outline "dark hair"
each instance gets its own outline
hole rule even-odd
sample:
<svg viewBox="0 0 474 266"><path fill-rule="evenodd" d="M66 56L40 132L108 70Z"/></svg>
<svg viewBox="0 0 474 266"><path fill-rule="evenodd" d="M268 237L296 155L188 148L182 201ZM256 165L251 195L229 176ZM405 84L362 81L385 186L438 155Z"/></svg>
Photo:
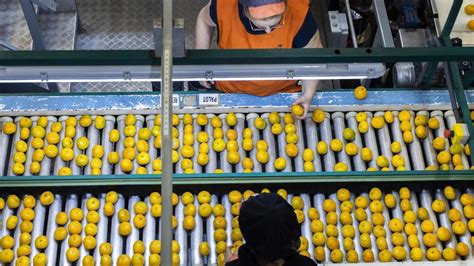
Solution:
<svg viewBox="0 0 474 266"><path fill-rule="evenodd" d="M248 247L257 257L267 262L273 262L279 259L283 259L295 253L295 251L299 246L300 242L299 237L301 234L298 222L292 206L277 194L267 193L252 197L242 204L239 218L239 222L242 233Z"/></svg>

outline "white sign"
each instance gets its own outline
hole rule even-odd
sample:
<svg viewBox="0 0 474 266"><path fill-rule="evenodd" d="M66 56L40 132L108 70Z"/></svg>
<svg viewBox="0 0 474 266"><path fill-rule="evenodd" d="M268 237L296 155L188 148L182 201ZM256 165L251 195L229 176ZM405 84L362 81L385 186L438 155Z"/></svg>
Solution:
<svg viewBox="0 0 474 266"><path fill-rule="evenodd" d="M172 99L172 106L175 107L179 107L180 105L180 100L179 95L173 94Z"/></svg>
<svg viewBox="0 0 474 266"><path fill-rule="evenodd" d="M219 95L217 94L199 94L199 98L198 102L200 106L215 106L219 105Z"/></svg>

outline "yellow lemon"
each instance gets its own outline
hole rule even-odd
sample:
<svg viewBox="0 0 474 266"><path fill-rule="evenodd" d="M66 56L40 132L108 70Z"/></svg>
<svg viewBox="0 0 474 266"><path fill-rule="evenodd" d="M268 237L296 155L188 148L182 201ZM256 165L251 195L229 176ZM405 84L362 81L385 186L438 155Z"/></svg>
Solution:
<svg viewBox="0 0 474 266"><path fill-rule="evenodd" d="M332 141L331 139L330 146L331 150L335 152L339 152L342 151L343 144L341 140L337 139L333 139Z"/></svg>
<svg viewBox="0 0 474 266"><path fill-rule="evenodd" d="M319 141L317 144L316 151L317 149L318 154L323 155L327 154L328 148L327 143L323 141Z"/></svg>
<svg viewBox="0 0 474 266"><path fill-rule="evenodd" d="M355 88L353 93L355 98L359 100L362 100L366 98L367 96L367 89L363 86L359 86Z"/></svg>
<svg viewBox="0 0 474 266"><path fill-rule="evenodd" d="M321 123L323 122L325 118L325 114L323 110L319 109L315 109L313 112L312 116L312 120L316 123Z"/></svg>
<svg viewBox="0 0 474 266"><path fill-rule="evenodd" d="M302 105L298 104L294 104L293 106L292 104L291 110L292 114L296 117L301 117L304 113L304 109Z"/></svg>
<svg viewBox="0 0 474 266"><path fill-rule="evenodd" d="M369 125L367 121L363 121L359 123L358 128L359 132L364 134L368 132L369 126Z"/></svg>
<svg viewBox="0 0 474 266"><path fill-rule="evenodd" d="M384 127L385 123L385 121L383 117L381 116L378 116L374 117L371 121L371 126L376 129L380 129Z"/></svg>

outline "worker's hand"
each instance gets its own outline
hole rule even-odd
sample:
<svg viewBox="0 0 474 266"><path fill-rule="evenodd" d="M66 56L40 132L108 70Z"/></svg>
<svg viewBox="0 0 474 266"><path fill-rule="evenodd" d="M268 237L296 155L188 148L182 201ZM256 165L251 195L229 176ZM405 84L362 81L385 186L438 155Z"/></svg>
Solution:
<svg viewBox="0 0 474 266"><path fill-rule="evenodd" d="M304 94L298 98L293 104L294 105L299 104L303 107L304 111L303 115L295 118L302 120L306 118L309 108L310 102L311 104L312 97L309 97Z"/></svg>
<svg viewBox="0 0 474 266"><path fill-rule="evenodd" d="M199 81L200 85L208 89L211 89L212 87L213 84L214 86L214 82L204 81Z"/></svg>
<svg viewBox="0 0 474 266"><path fill-rule="evenodd" d="M226 261L226 262L230 262L238 259L238 247L234 252L233 254L231 251L232 246L228 246L230 247L227 247L225 255Z"/></svg>

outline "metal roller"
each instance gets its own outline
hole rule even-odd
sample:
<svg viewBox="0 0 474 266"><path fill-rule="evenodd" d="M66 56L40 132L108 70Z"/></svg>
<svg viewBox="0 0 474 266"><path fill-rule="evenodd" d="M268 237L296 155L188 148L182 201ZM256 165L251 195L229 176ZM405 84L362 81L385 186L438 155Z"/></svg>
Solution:
<svg viewBox="0 0 474 266"><path fill-rule="evenodd" d="M427 136L425 139L421 140L425 157L427 165L433 165L437 167L439 166L438 162L436 157L437 157L436 151L434 149L432 144L434 139L433 135L432 130L427 127ZM417 115L423 115L428 118L429 118L429 113L426 111L417 112Z"/></svg>
<svg viewBox="0 0 474 266"><path fill-rule="evenodd" d="M423 190L420 194L420 200L421 206L427 209L429 216L429 220L431 220L433 222L434 226L434 232L436 232L436 231L439 227L436 217L436 215L433 211L431 207L433 200L431 195L429 191L425 190ZM437 250L442 250L441 244L438 241L435 247L439 249Z"/></svg>
<svg viewBox="0 0 474 266"><path fill-rule="evenodd" d="M220 154L220 163L221 169L223 169L225 173L231 173L232 171L232 165L228 162L227 157L227 149L224 149ZM227 145L228 141L226 134L227 130L230 128L227 124L226 119L227 114L222 114L218 116L221 120L222 121L223 139Z"/></svg>
<svg viewBox="0 0 474 266"><path fill-rule="evenodd" d="M52 163L52 159L49 158L45 156L45 157L41 163L41 169L45 168L45 174L51 173L50 172ZM57 120L56 118L52 116L47 116L48 120L47 131L45 132L51 132L51 127L53 122L57 122ZM40 171L40 176L42 173L40 169ZM59 143L55 145L58 146L59 144ZM45 140L45 144L46 146L46 142Z"/></svg>
<svg viewBox="0 0 474 266"><path fill-rule="evenodd" d="M32 162L32 157L34 150L32 146L31 148L31 142L33 138L33 137L30 130L30 134L30 135L26 142L28 146L28 148L26 152L25 153L26 157L26 161L23 164L25 168L24 176L30 176L32 175L30 171L30 166ZM14 142L12 146L11 152L13 156L16 152L15 147L16 142ZM17 122L17 129L20 128L19 125L19 121L24 117L19 117L14 120ZM36 125L36 121L32 121L32 125L30 129L34 128ZM44 143L43 148L47 145L46 142L45 137L43 139ZM48 128L45 128L45 136L48 132ZM11 162L13 167L14 162L12 161ZM41 165L43 165L43 162L41 162ZM46 155L45 158L47 158Z"/></svg>
<svg viewBox="0 0 474 266"><path fill-rule="evenodd" d="M217 167L217 155L213 148L212 149L212 144L214 140L213 133L213 128L210 122L206 126L206 131L208 135L209 139L208 141L209 149L209 155L208 153L209 158L209 162L206 166L205 168L207 173L214 173ZM208 114L207 116L210 121L216 115Z"/></svg>
<svg viewBox="0 0 474 266"><path fill-rule="evenodd" d="M179 197L179 201L177 207L176 205L175 214L177 221L177 226L175 232L175 240L177 240L180 246L179 256L180 258L180 265L187 265L187 255L186 257L187 249L187 233L183 226L184 216L184 206L181 200L181 197Z"/></svg>
<svg viewBox="0 0 474 266"><path fill-rule="evenodd" d="M133 246L136 241L139 240L139 229L138 229L134 226L133 225L133 220L136 215L134 211L134 207L136 203L140 201L140 197L136 196L131 196L128 201L128 209L130 213L130 222L132 225L132 229L130 235L128 235L128 237L124 239L124 244L126 247L126 254L128 254L131 258L133 255Z"/></svg>
<svg viewBox="0 0 474 266"><path fill-rule="evenodd" d="M76 134L74 140L74 149L73 147L74 153L74 158L76 158L79 154L83 154L83 151L80 151L77 146L76 142L80 137L85 136L87 131L78 123L76 127ZM72 174L75 175L80 175L83 173L83 169L76 164L75 160L71 160L69 163L72 170ZM81 116L76 116L76 120L77 118L78 122Z"/></svg>
<svg viewBox="0 0 474 266"><path fill-rule="evenodd" d="M193 144L193 148L195 152L195 153L192 159L193 163L193 168L195 173L202 173L202 168L200 164L199 166L197 159L199 152L199 143L197 139L197 136L200 131L201 127L201 126L198 125L196 119L193 119L193 128L199 130L194 131L193 134L195 139Z"/></svg>
<svg viewBox="0 0 474 266"><path fill-rule="evenodd" d="M53 159L54 161L54 167L53 174L56 175L58 174L61 168L66 166L66 163L62 160L60 156L58 155L57 157ZM61 116L58 121L61 123L62 127L61 131L59 134L62 141L65 137L66 125L66 120L70 117L66 116ZM47 175L49 172L49 170L42 168L40 172L40 175ZM58 150L59 152L63 149L62 144L63 143L59 144L58 142ZM43 174L43 170L45 171Z"/></svg>
<svg viewBox="0 0 474 266"><path fill-rule="evenodd" d="M340 204L337 198L337 195L334 193L329 196L329 198L333 200L336 204L337 223L336 226L338 231L338 235L337 238L339 242L340 243L342 244L344 240L344 239L341 232L342 232L342 225L339 218L341 213L340 210ZM344 248L340 248L343 254L343 257L346 257L347 253L345 249Z"/></svg>
<svg viewBox="0 0 474 266"><path fill-rule="evenodd" d="M417 213L418 207L419 209L418 202L418 198L417 194L413 191L411 193L410 201L412 205L412 208L415 213ZM421 223L419 219L416 219L415 226L416 224L417 232L417 237L418 239L422 239L423 233L421 229ZM423 255L424 254L426 250L424 246L425 245L420 245L420 249L423 251Z"/></svg>
<svg viewBox="0 0 474 266"><path fill-rule="evenodd" d="M83 229L84 229L87 224L86 214L88 213L87 204L87 199L91 197L92 195L88 193L82 197L81 205L80 208L82 209L84 216L84 217L81 222L82 226ZM81 244L80 248L79 246L80 253L80 257L79 261L83 261L81 260L89 253L85 248L83 244ZM81 238L82 240L86 237L85 230L83 230L82 230L81 234Z"/></svg>
<svg viewBox="0 0 474 266"><path fill-rule="evenodd" d="M302 157L304 149L305 149L304 145L304 141L303 126L302 121L298 119L295 119L296 133L298 135L299 139L297 143L296 144L298 148L299 152L299 153L294 159L295 164L295 168L294 170L298 172L304 172L304 167L303 169L304 164L303 157Z"/></svg>
<svg viewBox="0 0 474 266"><path fill-rule="evenodd" d="M99 246L103 243L107 242L108 221L108 217L104 214L104 208L103 208L106 202L105 199L106 194L105 193L101 193L98 198L100 202L100 207L97 211L99 215L99 220L97 224L98 231L96 237L97 246L91 254L96 262L100 261L100 259Z"/></svg>
<svg viewBox="0 0 474 266"><path fill-rule="evenodd" d="M313 202L315 207L318 211L320 214L320 220L323 224L325 229L326 225L326 221L323 217L323 215L327 214L324 211L322 206L325 199L325 195L323 194L317 194L313 196ZM324 263L331 261L330 260L330 251L326 244L325 246L324 244L325 254L325 258L323 262Z"/></svg>
<svg viewBox="0 0 474 266"><path fill-rule="evenodd" d="M113 251L111 255L111 257L113 261L117 261L117 258L121 255L122 251L123 243L122 238L119 234L119 227L120 223L118 219L118 215L113 215L112 218L111 233L110 242L113 247ZM124 197L120 194L119 193L117 202L115 204L115 210L118 214L118 211L125 207L125 201Z"/></svg>
<svg viewBox="0 0 474 266"><path fill-rule="evenodd" d="M251 113L246 116L248 128L249 128L253 131L252 139L254 147L250 152L249 151L250 155L249 157L253 159L254 163L254 167L253 171L256 172L261 172L263 167L256 159L256 154L257 152L255 146L257 142L260 138L259 137L258 131L254 124L255 118L259 117L258 116L258 115L254 113Z"/></svg>
<svg viewBox="0 0 474 266"><path fill-rule="evenodd" d="M326 112L323 114L325 115L325 119L324 120L320 125L321 140L325 142L327 144L328 148L327 154L324 155L322 159L324 162L324 167L325 171L329 172L333 172L334 171L334 167L336 163L336 160L334 152L329 148L331 140L333 139L331 128L330 115Z"/></svg>
<svg viewBox="0 0 474 266"><path fill-rule="evenodd" d="M139 115L136 115L136 121L135 125L136 129L136 133L134 137L135 139L135 147L137 142L138 143L139 138L138 137L138 133L141 128L143 128L144 121L145 121L143 116ZM136 171L140 166L138 163L136 157L133 161L134 168L132 172L132 173L136 173ZM138 156L138 152L137 150L137 154ZM145 168L147 167L145 166L144 166Z"/></svg>
<svg viewBox="0 0 474 266"><path fill-rule="evenodd" d="M17 130L14 134L12 139L11 142L11 148L9 162L7 172L7 176L13 176L13 170L12 168L14 164L14 155L16 151L16 144L20 139L20 130ZM20 128L20 117L16 117L18 118L15 118L14 122L16 125L17 129ZM27 142L28 148L30 147L30 143L32 139L31 135ZM26 171L26 166L25 168L25 173ZM34 123L32 126L33 127Z"/></svg>
<svg viewBox="0 0 474 266"><path fill-rule="evenodd" d="M377 130L379 149L380 151L389 161L390 162L388 167L391 171L392 170L394 169L392 165L391 160L393 155L390 146L392 142L390 137L390 133L387 125L386 122L382 128ZM376 112L373 117L377 117L379 116L383 117L385 113L381 112Z"/></svg>
<svg viewBox="0 0 474 266"><path fill-rule="evenodd" d="M377 247L376 244L376 239L374 235L374 234L371 233L370 235L371 243L370 251L371 249L374 255L374 262L378 262L378 256L379 252ZM371 218L372 214L370 210L365 209L365 211L367 215L367 221L371 221ZM368 199L370 205L370 199L368 194L364 192L359 195L365 197ZM386 238L389 238L390 230L387 231L386 225L384 225L385 230L387 234ZM389 249L390 242L391 241L387 241L387 246Z"/></svg>
<svg viewBox="0 0 474 266"><path fill-rule="evenodd" d="M145 246L145 250L143 255L145 259L145 263L149 263L149 257L151 253L150 252L149 248L152 241L155 240L156 226L156 218L152 216L151 211L150 209L145 215L147 223L143 230L143 242ZM147 206L152 206L150 202L150 201L149 197L146 197L144 202L145 202Z"/></svg>
<svg viewBox="0 0 474 266"><path fill-rule="evenodd" d="M438 119L439 123L439 128L433 132L436 137L443 137L444 139L444 133L447 128L445 122L443 112L439 111L435 111L431 112L431 117L434 117ZM449 152L450 144L450 143L447 139L446 144L445 151ZM448 165L449 165L449 169L453 169L453 166L451 160Z"/></svg>
<svg viewBox="0 0 474 266"><path fill-rule="evenodd" d="M60 195L55 195L55 199L53 203L49 207L48 220L46 236L48 237L48 246L44 252L48 259L48 266L56 265L56 257L58 249L58 244L54 237L54 233L58 227L55 221L56 216L61 210L62 203L62 199Z"/></svg>
<svg viewBox="0 0 474 266"><path fill-rule="evenodd" d="M237 133L237 138L236 140L238 144L238 151L240 155L240 161L236 166L236 172L241 174L244 170L242 163L241 163L244 158L246 158L246 153L242 147L241 145L243 138L243 131L245 127L245 116L242 114L236 114L237 120L237 125L236 123L235 129Z"/></svg>
<svg viewBox="0 0 474 266"><path fill-rule="evenodd" d="M392 193L394 196L396 200L396 205L394 209L392 209L392 216L401 220L402 221L404 221L404 217L403 219L404 214L401 208L399 203L400 201L400 197L398 192L397 191L393 191ZM410 248L408 244L407 238L405 234L402 234L404 238L404 248L408 255L410 252ZM410 257L411 256L407 256L405 260L406 261L412 261Z"/></svg>
<svg viewBox="0 0 474 266"><path fill-rule="evenodd" d="M367 122L369 125L367 133L364 134L365 145L371 150L372 154L372 158L377 158L379 155L379 150L376 137L375 134L375 129L373 129L371 125L371 121L373 116L371 112L366 112L367 118ZM379 169L378 165L376 164L376 160L372 159L369 163L369 167L372 167L376 169Z"/></svg>
<svg viewBox="0 0 474 266"><path fill-rule="evenodd" d="M70 211L74 208L79 207L79 200L76 194L70 194L69 196L68 194L66 201L66 205L64 211L65 212L69 215ZM60 254L66 254L66 252L69 247L68 243L69 235L68 233L66 237L61 243L60 250ZM62 266L69 265L73 265L67 260L66 256L60 256L60 259L59 264ZM67 224L65 225L66 229L67 227L71 221L69 220Z"/></svg>
<svg viewBox="0 0 474 266"><path fill-rule="evenodd" d="M154 160L158 157L158 153L157 150L154 145L155 136L152 133L148 142L149 148L148 152L150 156L150 163L146 165L147 173L153 173L153 168L152 164ZM151 132L155 124L154 123L155 115L149 115L145 117L146 125L146 126Z"/></svg>
<svg viewBox="0 0 474 266"><path fill-rule="evenodd" d="M348 171L352 171L352 166L351 161L349 157L345 151L345 147L347 143L344 137L343 136L343 132L345 128L344 115L342 112L336 112L332 114L332 116L333 124L335 137L343 142L343 149L339 152L337 153L338 161L338 162L342 162L346 164L347 166Z"/></svg>
<svg viewBox="0 0 474 266"><path fill-rule="evenodd" d="M412 160L414 170L424 170L426 166L425 163L423 153L420 142L418 138L415 133L415 127L413 115L414 115L413 112L409 112L411 113L410 123L412 126L412 130L411 130L413 137L413 142L409 144L410 152Z"/></svg>
<svg viewBox="0 0 474 266"><path fill-rule="evenodd" d="M120 133L120 137L119 141L115 144L115 150L118 154L119 153L120 158L124 158L122 154L124 149L124 144L123 142L125 138L124 132L125 124L125 115L119 115L117 119L117 128ZM121 168L119 163L115 165L115 174L119 175L124 174L124 173Z"/></svg>
<svg viewBox="0 0 474 266"><path fill-rule="evenodd" d="M442 200L445 204L447 209L443 212L438 214L440 225L440 227L445 227L449 229L453 228L451 227L452 224L448 217L448 212L450 208L449 207L450 205L448 201L444 196L443 192L439 189L437 189L435 193L435 198ZM446 247L455 248L457 243L457 242L456 238L454 234L451 234L451 239L445 242ZM457 209L462 213L463 209Z"/></svg>
<svg viewBox="0 0 474 266"><path fill-rule="evenodd" d="M355 172L356 171L366 171L366 165L362 158L360 150L364 147L363 145L361 136L359 131L358 128L357 122L355 116L356 118L357 113L355 112L349 112L346 116L347 123L349 128L351 128L355 133L355 138L353 142L356 144L359 149L359 150L358 154L352 157L353 164Z"/></svg>
<svg viewBox="0 0 474 266"><path fill-rule="evenodd" d="M278 146L279 152L280 157L284 158L288 163L287 163L285 169L282 171L285 172L289 172L293 171L292 168L291 161L288 155L287 155L285 147L287 143L286 140L286 133L283 129L282 134L278 135L277 140L278 144L274 144ZM285 113L280 113L281 120L282 122L281 123L284 130L285 127L286 125L283 120ZM253 125L253 120L252 123Z"/></svg>
<svg viewBox="0 0 474 266"><path fill-rule="evenodd" d="M85 152L88 158L89 162L84 168L83 170L85 175L90 175L91 173L91 167L90 163L93 157L92 151L94 146L98 144L99 144L100 138L100 133L98 129L96 128L95 124L95 120L97 116L93 116L91 117L94 122L87 128L87 135L89 142L89 146Z"/></svg>
<svg viewBox="0 0 474 266"><path fill-rule="evenodd" d="M301 194L300 196L304 202L304 206L303 211L305 215L305 219L302 225L301 226L301 230L302 234L308 241L308 251L313 259L314 255L314 245L312 241L312 233L310 227L310 221L307 217L308 211L311 206L311 200L309 195L307 194Z"/></svg>
<svg viewBox="0 0 474 266"><path fill-rule="evenodd" d="M213 265L217 265L216 244L213 237L214 233L214 229L213 224L214 218L213 214L206 219L206 231L207 241L209 245L210 250L209 259L209 263ZM218 202L217 196L213 195L211 197L211 202L209 203L212 207L216 205ZM226 213L231 211L227 209L226 209Z"/></svg>
<svg viewBox="0 0 474 266"><path fill-rule="evenodd" d="M391 133L393 140L398 142L399 144L400 142L401 151L400 149L400 154L404 159L405 157L405 169L408 171L412 170L410 156L408 155L408 151L407 146L403 138L403 134L400 129L400 121L398 117L399 112L397 111L393 111L394 121L391 125Z"/></svg>
<svg viewBox="0 0 474 266"><path fill-rule="evenodd" d="M232 221L231 207L232 205L229 201L228 195L223 195L221 204L223 205L226 211L225 216L226 221ZM232 226L231 224L227 224L226 230L227 238L226 242L227 246L231 246L232 244L231 236L232 230Z"/></svg>
<svg viewBox="0 0 474 266"><path fill-rule="evenodd" d="M114 169L112 165L108 163L107 155L114 151L114 144L110 142L109 138L109 134L112 129L114 129L115 119L115 117L107 115L108 116L104 116L106 123L105 127L102 131L102 133L101 142L104 149L104 156L102 160L103 162L102 170L102 174L107 175L112 174ZM154 154L151 151L150 154Z"/></svg>
<svg viewBox="0 0 474 266"><path fill-rule="evenodd" d="M466 232L464 235L458 236L459 240L464 243L468 246L469 252L471 259L473 256L473 250L472 245L469 245L471 237L474 236L469 230L466 230ZM456 199L451 202L452 206L452 208L456 208L462 212L463 210L463 206L460 201L460 198L461 194L459 190L456 190ZM469 223L466 219L465 215L461 215L461 221L466 225ZM468 194L469 192L471 196L474 194L472 190L468 189Z"/></svg>
<svg viewBox="0 0 474 266"><path fill-rule="evenodd" d="M38 200L34 209L35 213L35 217L33 221L32 221L34 225L33 228L33 232L32 230L31 237L32 243L41 235L43 235L44 227L47 227L46 223L45 225L46 219L46 215L47 215L45 206L43 206ZM31 253L30 255L33 259L36 254L42 252L36 248L36 245L33 245L35 246L31 248Z"/></svg>
<svg viewBox="0 0 474 266"><path fill-rule="evenodd" d="M204 242L204 234L203 221L202 217L198 214L194 217L195 219L195 228L191 233L191 242L192 258L190 261L191 264L196 265L203 265L203 259L199 251L199 247L200 243ZM195 194L194 196L194 205L199 207L199 203Z"/></svg>
<svg viewBox="0 0 474 266"><path fill-rule="evenodd" d="M316 150L317 143L318 143L320 138L318 135L318 131L316 127L316 124L312 121L311 114L308 114L308 116L305 120L305 131L306 129L307 142L308 148L311 148L313 150L314 156L313 164L315 168L315 171L319 172L322 171L321 160L321 158L319 154Z"/></svg>
<svg viewBox="0 0 474 266"><path fill-rule="evenodd" d="M355 210L354 210L351 212L352 222L353 220L352 225L353 226L355 230L354 229L355 232L353 240L354 242L356 252L361 256L362 255L364 250L363 249L360 245L360 240L359 242L360 237L360 233L358 229L359 223L355 216ZM350 200L351 202L355 202L355 194L353 193L351 193Z"/></svg>
<svg viewBox="0 0 474 266"><path fill-rule="evenodd" d="M16 214L18 218L18 226L15 228L14 233L12 237L14 238L15 242L14 247L19 247L20 245L20 237L21 231L20 226L23 221L20 214L24 208L24 205L22 204L21 203L17 210ZM16 255L12 263L16 264L17 258L17 256ZM20 200L21 199L25 196L23 195L20 196ZM30 240L33 241L34 241L34 239Z"/></svg>
<svg viewBox="0 0 474 266"><path fill-rule="evenodd" d="M5 173L5 169L7 161L6 157L9 145L9 139L11 138L2 131L4 130L0 131L0 173L3 175ZM8 117L0 117L0 126L4 127L3 126L4 123L13 122L13 119L12 119Z"/></svg>
<svg viewBox="0 0 474 266"><path fill-rule="evenodd" d="M274 136L271 130L269 119L269 113L264 113L266 114L262 114L261 118L265 120L266 124L267 125L263 131L263 139L267 142L268 146L269 160L267 164L265 166L266 172L275 172L276 170L274 166L274 163L276 159L276 145Z"/></svg>

